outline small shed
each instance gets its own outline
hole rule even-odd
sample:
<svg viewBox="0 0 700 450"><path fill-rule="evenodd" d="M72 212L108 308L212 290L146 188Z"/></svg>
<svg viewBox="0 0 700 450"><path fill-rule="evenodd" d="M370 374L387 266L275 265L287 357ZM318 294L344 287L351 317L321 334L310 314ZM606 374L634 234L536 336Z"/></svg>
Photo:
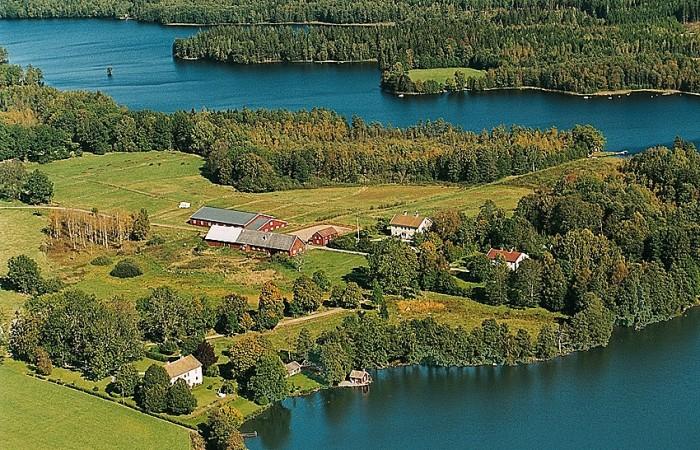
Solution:
<svg viewBox="0 0 700 450"><path fill-rule="evenodd" d="M287 372L287 377L289 377L300 373L302 368L301 364L296 361L292 361L284 365Z"/></svg>

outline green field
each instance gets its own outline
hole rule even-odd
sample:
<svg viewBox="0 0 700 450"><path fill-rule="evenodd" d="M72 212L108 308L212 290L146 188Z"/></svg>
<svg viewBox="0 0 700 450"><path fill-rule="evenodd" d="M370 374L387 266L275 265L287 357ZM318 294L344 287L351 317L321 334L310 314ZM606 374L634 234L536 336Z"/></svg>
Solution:
<svg viewBox="0 0 700 450"><path fill-rule="evenodd" d="M292 190L258 194L236 192L233 188L212 183L201 175L204 159L194 155L174 152L145 152L141 153L113 153L101 156L86 154L81 157L54 162L40 166L54 181L56 190L54 201L57 205L90 210L94 207L103 212L119 210L128 211L146 208L155 224L188 228L185 222L198 206L208 205L268 213L290 222L290 230L321 222L355 226L357 220L363 225L371 224L379 217L387 217L407 209L428 213L444 208L455 208L474 213L489 197L505 208L513 208L521 196L531 189L495 184L476 187L447 186L434 184L424 185L396 185L348 186ZM180 200L192 203L192 209L178 209Z"/></svg>
<svg viewBox="0 0 700 450"><path fill-rule="evenodd" d="M0 447L10 449L32 448L39 449L183 449L189 449L189 435L186 429L84 393L26 376L2 364L0 368L0 443Z"/></svg>
<svg viewBox="0 0 700 450"><path fill-rule="evenodd" d="M465 74L466 78L481 78L485 76L485 72L484 71L466 67L446 67L448 68L415 69L409 70L409 76L412 82L433 80L443 85L447 79L453 78L456 71L461 71Z"/></svg>

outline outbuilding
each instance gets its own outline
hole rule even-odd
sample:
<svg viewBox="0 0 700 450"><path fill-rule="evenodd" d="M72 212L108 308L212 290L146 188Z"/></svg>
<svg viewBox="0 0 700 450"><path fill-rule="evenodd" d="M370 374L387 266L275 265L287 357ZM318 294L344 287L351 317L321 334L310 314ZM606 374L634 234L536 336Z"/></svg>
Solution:
<svg viewBox="0 0 700 450"><path fill-rule="evenodd" d="M332 226L328 226L315 232L311 237L309 241L312 245L321 246L325 246L331 241L339 236L339 232L336 228Z"/></svg>
<svg viewBox="0 0 700 450"><path fill-rule="evenodd" d="M302 369L302 368L301 364L296 361L292 361L284 365L287 372L287 377L289 377L300 373Z"/></svg>
<svg viewBox="0 0 700 450"><path fill-rule="evenodd" d="M271 255L279 253L285 253L291 257L295 256L301 253L305 250L305 243L297 236L279 233L265 232L218 225L213 225L204 239L211 246L226 246L246 251L262 252Z"/></svg>

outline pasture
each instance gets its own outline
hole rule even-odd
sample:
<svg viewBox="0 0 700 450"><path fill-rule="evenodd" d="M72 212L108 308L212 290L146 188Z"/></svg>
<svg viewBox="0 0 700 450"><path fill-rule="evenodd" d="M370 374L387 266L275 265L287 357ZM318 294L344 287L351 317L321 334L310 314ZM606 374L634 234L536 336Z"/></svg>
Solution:
<svg viewBox="0 0 700 450"><path fill-rule="evenodd" d="M200 174L205 161L198 156L174 152L146 152L142 153L113 153L105 155L86 154L80 157L42 165L41 170L47 172L55 184L55 203L60 206L107 212L118 210L131 212L146 207L155 226L194 229L185 224L188 217L199 207L204 205L266 213L288 221L292 230L323 222L349 226L373 224L378 217L389 217L404 210L416 210L426 214L444 208L455 208L470 213L476 212L486 199L492 199L505 209L512 209L522 195L531 191L527 188L496 183L483 186L465 187L433 184L425 185L402 185L340 186L311 189L300 189L258 194L237 192L231 187L214 184ZM192 209L179 209L178 205L182 201L191 202Z"/></svg>

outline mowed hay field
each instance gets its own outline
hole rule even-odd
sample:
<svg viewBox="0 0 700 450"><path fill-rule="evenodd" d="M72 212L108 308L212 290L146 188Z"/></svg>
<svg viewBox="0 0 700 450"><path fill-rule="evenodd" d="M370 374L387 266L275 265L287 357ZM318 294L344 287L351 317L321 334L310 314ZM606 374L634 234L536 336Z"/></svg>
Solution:
<svg viewBox="0 0 700 450"><path fill-rule="evenodd" d="M4 366L0 366L0 447L8 449L30 448L35 449L174 449L189 449L189 435L186 429L130 409L69 388L29 377Z"/></svg>

